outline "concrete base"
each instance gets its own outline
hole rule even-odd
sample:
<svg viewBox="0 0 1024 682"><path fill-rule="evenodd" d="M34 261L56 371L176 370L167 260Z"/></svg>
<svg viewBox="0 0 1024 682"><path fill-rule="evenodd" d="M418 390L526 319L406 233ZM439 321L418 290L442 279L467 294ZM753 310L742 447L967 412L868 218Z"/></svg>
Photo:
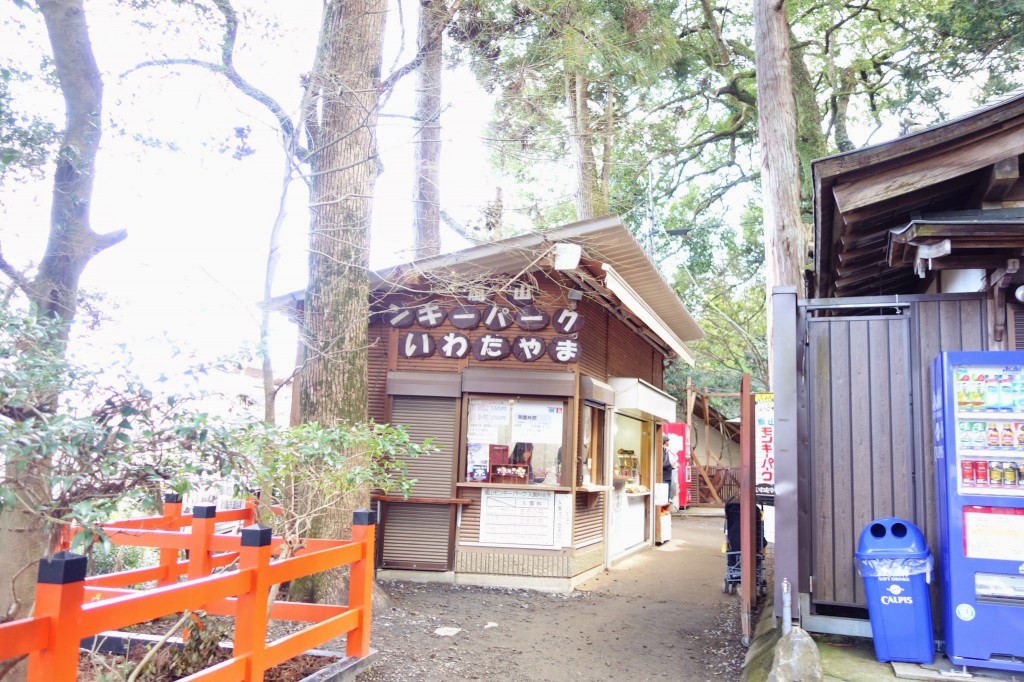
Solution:
<svg viewBox="0 0 1024 682"><path fill-rule="evenodd" d="M386 581L390 580L426 583L449 584L455 584L455 573L452 571L422 571L391 569L378 569L376 573L376 579Z"/></svg>
<svg viewBox="0 0 1024 682"><path fill-rule="evenodd" d="M863 619L823 616L811 614L811 607L809 593L799 593L800 625L807 632L823 634L841 635L868 638L872 638L872 631L870 621Z"/></svg>
<svg viewBox="0 0 1024 682"><path fill-rule="evenodd" d="M945 656L937 655L934 663L930 665L896 662L891 663L896 677L900 679L917 680L941 680L945 681L956 680L972 680L976 682L997 682L1017 681L1022 679L1021 673L991 669L968 667L965 674L961 666L954 666Z"/></svg>
<svg viewBox="0 0 1024 682"><path fill-rule="evenodd" d="M545 577L465 573L400 570L379 570L376 576L378 580L389 580L425 583L434 583L483 587L523 589L549 593L557 593L564 594L573 592L576 586L605 571L604 566L597 566L571 578L557 577Z"/></svg>

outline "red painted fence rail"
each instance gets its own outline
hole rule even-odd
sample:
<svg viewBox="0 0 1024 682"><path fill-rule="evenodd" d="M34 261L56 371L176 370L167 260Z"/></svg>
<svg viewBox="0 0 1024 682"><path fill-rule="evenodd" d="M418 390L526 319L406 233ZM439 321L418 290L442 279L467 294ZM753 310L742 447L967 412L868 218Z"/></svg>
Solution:
<svg viewBox="0 0 1024 682"><path fill-rule="evenodd" d="M0 660L29 655L28 676L31 682L74 682L76 675L81 639L191 609L235 618L233 658L184 679L262 682L266 670L342 635L346 635L346 656L362 659L369 654L373 569L375 512L360 510L354 513L351 541L306 540L302 549L286 560L272 560L272 552L283 540L272 536L270 528L252 523L237 534L216 534L216 524L232 521L253 522L254 507L218 513L215 506L194 506L192 514L183 514L180 496L165 496L163 515L106 524L102 527L114 544L159 548L159 566L86 578L87 558L64 550L40 562L34 616L0 625ZM277 601L267 610L272 585L347 565L351 566L348 605L339 606ZM304 629L269 643L265 642L269 618L311 623ZM156 588L143 591L131 590L128 586L155 581ZM213 569L237 562L238 568L214 574ZM188 550L188 560L178 560L180 550Z"/></svg>

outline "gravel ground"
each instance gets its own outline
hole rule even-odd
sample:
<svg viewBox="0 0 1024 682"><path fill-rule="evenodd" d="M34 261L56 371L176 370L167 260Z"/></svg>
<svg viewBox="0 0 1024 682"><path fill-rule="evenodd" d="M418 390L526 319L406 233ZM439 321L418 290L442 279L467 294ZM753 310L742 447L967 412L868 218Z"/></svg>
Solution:
<svg viewBox="0 0 1024 682"><path fill-rule="evenodd" d="M392 608L375 611L372 640L379 656L372 668L359 676L360 682L388 682L470 680L538 681L587 680L671 680L700 682L739 679L745 650L740 641L739 597L721 593L725 557L721 554L722 522L721 518L675 517L672 542L630 558L581 586L572 594L554 595L522 590L480 588L390 581L381 584L392 600Z"/></svg>

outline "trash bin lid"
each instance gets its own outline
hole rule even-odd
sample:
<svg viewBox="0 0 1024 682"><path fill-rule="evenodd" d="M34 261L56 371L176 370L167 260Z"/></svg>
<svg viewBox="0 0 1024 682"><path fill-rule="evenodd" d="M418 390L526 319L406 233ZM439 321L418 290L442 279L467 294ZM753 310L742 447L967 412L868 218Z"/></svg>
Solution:
<svg viewBox="0 0 1024 682"><path fill-rule="evenodd" d="M891 517L872 520L863 530L860 536L855 557L859 559L888 558L927 558L930 554L923 533L909 520Z"/></svg>

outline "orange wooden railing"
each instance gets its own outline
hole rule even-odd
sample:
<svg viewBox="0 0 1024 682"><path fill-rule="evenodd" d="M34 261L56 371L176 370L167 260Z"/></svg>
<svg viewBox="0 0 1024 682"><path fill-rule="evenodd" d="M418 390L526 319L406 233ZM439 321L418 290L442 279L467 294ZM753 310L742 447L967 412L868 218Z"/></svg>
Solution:
<svg viewBox="0 0 1024 682"><path fill-rule="evenodd" d="M192 514L182 514L180 498L167 496L163 515L103 525L113 544L160 548L159 566L86 578L87 558L64 550L40 562L34 616L0 625L0 660L29 655L28 676L32 682L74 682L81 639L186 610L199 610L235 618L233 658L184 679L191 680L260 682L268 669L341 635L346 635L346 656L360 658L369 655L375 513L363 510L354 512L351 541L304 540L304 547L291 558L272 561L272 550L283 542L268 527L252 524L237 534L217 534L215 524L231 521L252 522L253 508L218 513L215 506L195 506ZM268 596L272 585L346 565L351 567L348 605L344 606L275 601L268 612ZM265 642L268 619L308 622L311 626L272 642ZM126 589L131 585L155 581L158 587L144 591ZM213 574L213 569L237 561L238 569ZM188 550L188 560L178 561L179 551Z"/></svg>

